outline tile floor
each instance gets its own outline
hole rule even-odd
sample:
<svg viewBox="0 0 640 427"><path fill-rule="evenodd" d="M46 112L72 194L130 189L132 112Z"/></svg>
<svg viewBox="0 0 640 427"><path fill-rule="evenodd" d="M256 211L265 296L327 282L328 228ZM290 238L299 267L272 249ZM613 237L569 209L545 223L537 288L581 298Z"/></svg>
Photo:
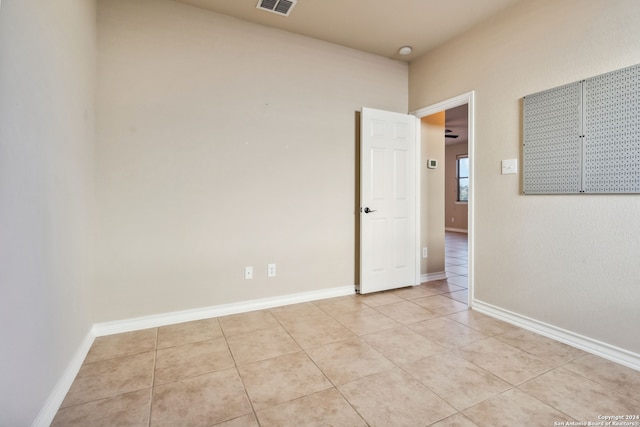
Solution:
<svg viewBox="0 0 640 427"><path fill-rule="evenodd" d="M381 293L335 298L97 338L53 422L52 426L403 426L551 426L570 421L598 421L598 415L640 414L640 373L467 309L466 302L466 269L451 269L451 279ZM466 244L456 235L447 237L447 269L466 265Z"/></svg>

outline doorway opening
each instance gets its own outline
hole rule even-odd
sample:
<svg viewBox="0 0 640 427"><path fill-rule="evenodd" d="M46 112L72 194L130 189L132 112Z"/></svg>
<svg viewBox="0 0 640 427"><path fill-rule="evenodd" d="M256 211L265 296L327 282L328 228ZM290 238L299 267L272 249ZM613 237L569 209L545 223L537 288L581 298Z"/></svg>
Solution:
<svg viewBox="0 0 640 427"><path fill-rule="evenodd" d="M442 268L442 274L452 276L451 287L458 287L459 291L463 289L461 281L466 278L467 291L465 303L472 308L473 300L474 230L473 226L474 212L474 152L475 148L474 139L474 92L472 91L427 107L422 108L411 113L420 119L449 111L454 115L458 113L458 119L465 119L459 115L466 105L466 122L467 130L466 159L461 164L469 169L457 177L455 191L456 202L467 210L466 223L458 215L458 227L447 226L443 223L438 225L442 233L449 234L449 239L444 238L443 247L449 240L449 249L442 247L444 261L438 269ZM467 254L466 275L459 273L464 273L462 263L457 267L452 266L453 256L464 252ZM451 122L449 128L445 125L444 129L452 130L444 134L454 134L455 131ZM452 215L447 217L443 211L441 217L451 222ZM424 205L420 212L419 218L425 218ZM427 271L422 277L429 277L436 273ZM461 300L465 292L460 292L455 299ZM427 164L421 164L420 168L424 171L428 168ZM464 224L467 232L466 236L461 233ZM457 155L454 159L454 164L458 164L458 159L462 158ZM451 233L462 234L458 240ZM460 190L462 186L462 196L464 200L460 201ZM427 228L435 224L429 224L427 219ZM457 134L461 140L461 131ZM457 217L453 216L454 225ZM450 254L447 261L447 250ZM445 162L444 157L440 161ZM427 207L429 195L427 195ZM444 230L450 228L449 232ZM450 137L445 139L455 139Z"/></svg>

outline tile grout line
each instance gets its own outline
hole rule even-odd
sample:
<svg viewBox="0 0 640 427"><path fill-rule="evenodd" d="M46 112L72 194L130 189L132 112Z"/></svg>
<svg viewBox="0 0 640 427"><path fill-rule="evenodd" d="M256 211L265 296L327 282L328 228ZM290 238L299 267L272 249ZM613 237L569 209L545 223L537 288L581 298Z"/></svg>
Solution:
<svg viewBox="0 0 640 427"><path fill-rule="evenodd" d="M512 388L517 388L522 391L519 387L524 384L536 378L549 372L565 366L574 361L586 356L584 355L579 357L573 358L558 365L550 365L551 367L550 369L533 377L528 379L517 385L512 385ZM152 393L155 386L155 367L157 363L157 353L158 351L157 346L159 338L158 337L159 333L156 330L156 338L155 340L156 344L154 352L154 368L152 374L153 375L152 382ZM234 365L238 370L237 362L233 356L229 347L229 344L227 340L227 336L225 333L223 328L221 327L222 334L225 339L225 343L228 349L231 354L234 361ZM598 381L585 377L578 373L573 373L575 374L585 378L585 379L597 384L605 388L610 389L608 386ZM512 347L513 347L533 356L540 358L538 356L518 347L507 342L502 343ZM290 334L289 330L285 327L281 323L279 319L275 318L278 322L292 339L297 343L297 341ZM331 318L340 323L342 323L324 309L317 307L321 310L327 314ZM250 399L249 400L252 407L255 418L258 423L257 415ZM338 392L340 392L336 385L328 378L328 380ZM498 337L505 334L506 332L495 334L490 337ZM455 321L469 328L474 329L467 325L454 319L449 319ZM396 367L400 367L404 371L409 373L400 366L396 364L391 360L392 365ZM300 346L302 351L310 358L305 349ZM545 405L552 407L560 412L563 412L556 408L551 405L545 403ZM149 409L150 413L149 420L149 426L151 423L151 407ZM371 307L365 303L362 304L367 307L375 310L375 307ZM217 325L220 325L220 321L218 317ZM438 317L446 318L448 317L444 315ZM431 390L428 386L420 381L424 385ZM456 409L458 414L462 412ZM344 394L343 396L341 392L340 394L344 399ZM362 336L355 334L360 338ZM247 392L245 386L245 395ZM484 368L480 367L480 369L485 370ZM315 364L312 358L311 361ZM436 395L440 396L436 392ZM540 400L537 397L536 400ZM151 406L152 402L151 400L150 405ZM358 311L356 310L350 310L353 311ZM472 364L473 362L468 361ZM407 324L403 326L408 326ZM348 400L346 401L350 404ZM529 394L527 393L523 391L524 393ZM357 411L355 412L360 414ZM244 381L243 386L244 388ZM248 394L247 397L248 399ZM633 400L635 399L630 399Z"/></svg>
<svg viewBox="0 0 640 427"><path fill-rule="evenodd" d="M238 367L238 363L232 351L228 341L228 337L220 321L220 318L217 318L219 326L227 348L232 359L234 364L234 368L242 385L245 396L251 408L256 424L260 427L261 425L260 421L257 415L257 412L249 395L247 387L241 374ZM230 420L225 420L224 422ZM240 418L241 417L235 417Z"/></svg>
<svg viewBox="0 0 640 427"><path fill-rule="evenodd" d="M306 349L301 346L302 350L308 358L324 376L328 380L332 387L360 418L367 427L371 426L370 425L365 418L341 391L336 383L330 378L328 376L316 362L308 353ZM358 339L371 347L374 351L378 352L381 356L387 360L395 367L398 367L394 362L390 360L383 354L372 347L363 339L361 335L357 334L352 330L356 337L342 339L334 342L345 341L351 339ZM346 327L345 325L324 309L317 307L330 317L331 319ZM362 302L367 308L375 310L375 307L371 307L363 301ZM355 380L356 381L376 374L370 374ZM319 346L308 348L310 349L320 347L328 344L324 344ZM344 311L341 313L345 313L358 310ZM286 333L289 333L288 329ZM303 396L297 399L305 397ZM382 371L387 372L388 370ZM392 370L393 368L388 369Z"/></svg>
<svg viewBox="0 0 640 427"><path fill-rule="evenodd" d="M568 361L558 366L556 369L561 368L566 371L574 375L576 375L588 381L598 385L612 392L629 399L640 403L640 399L633 398L621 393L615 389L606 384L594 379L590 378L586 376L581 373L568 369L565 366L579 359L587 357L592 354L588 353Z"/></svg>
<svg viewBox="0 0 640 427"><path fill-rule="evenodd" d="M159 328L155 328L156 332L155 342L154 355L154 360L153 364L152 377L150 394L151 394L149 402L149 410L148 423L148 427L151 427L153 402L155 393L155 374L157 359L158 346L159 336Z"/></svg>

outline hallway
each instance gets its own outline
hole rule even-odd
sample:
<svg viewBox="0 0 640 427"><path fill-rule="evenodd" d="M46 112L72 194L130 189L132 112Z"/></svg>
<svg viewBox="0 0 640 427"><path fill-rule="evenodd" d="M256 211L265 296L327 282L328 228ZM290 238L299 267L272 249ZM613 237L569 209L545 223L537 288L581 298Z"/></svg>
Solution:
<svg viewBox="0 0 640 427"><path fill-rule="evenodd" d="M468 300L468 249L467 234L464 233L445 231L445 270L447 275L447 279L443 281L450 285L451 291L445 295L457 301L467 304Z"/></svg>

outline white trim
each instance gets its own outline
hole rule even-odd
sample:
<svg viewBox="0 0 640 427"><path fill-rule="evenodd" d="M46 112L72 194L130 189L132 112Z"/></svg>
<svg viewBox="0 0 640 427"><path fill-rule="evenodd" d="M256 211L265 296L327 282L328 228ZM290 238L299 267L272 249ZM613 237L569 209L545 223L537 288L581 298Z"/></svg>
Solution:
<svg viewBox="0 0 640 427"><path fill-rule="evenodd" d="M460 106L468 103L473 100L474 94L474 90L466 93L459 95L429 106L421 108L411 113L421 118L422 117L433 114Z"/></svg>
<svg viewBox="0 0 640 427"><path fill-rule="evenodd" d="M421 182L421 175L422 171L421 166L421 119L416 116L415 126L416 126L414 145L415 161L415 179L416 183L415 188L415 248L416 253L415 274L415 285L420 285L423 281L421 275L421 256L422 248L421 235Z"/></svg>
<svg viewBox="0 0 640 427"><path fill-rule="evenodd" d="M468 229L455 228L449 227L445 227L445 231L448 231L462 233L468 234Z"/></svg>
<svg viewBox="0 0 640 427"><path fill-rule="evenodd" d="M629 351L552 325L537 320L478 300L474 300L474 310L530 331L569 345L633 369L640 371L640 354L634 353Z"/></svg>
<svg viewBox="0 0 640 427"><path fill-rule="evenodd" d="M75 353L62 376L53 389L39 413L33 422L31 427L47 427L51 424L79 371L95 339L95 335L89 331Z"/></svg>
<svg viewBox="0 0 640 427"><path fill-rule="evenodd" d="M118 321L100 323L94 324L92 328L87 334L74 355L63 375L57 383L33 423L31 427L48 427L52 422L80 369L96 337L162 326L189 321L240 313L317 300L355 294L355 287L351 285L308 292L214 306L197 309L153 315Z"/></svg>
<svg viewBox="0 0 640 427"><path fill-rule="evenodd" d="M467 303L469 307L473 307L474 301L474 290L475 242L474 234L475 220L475 211L474 207L475 201L475 169L474 165L475 161L475 91L471 91L443 101L436 104L419 109L411 113L420 118L456 107L466 104L468 105L468 148L467 152L469 159L469 178L470 182L468 208L468 271L468 299Z"/></svg>
<svg viewBox="0 0 640 427"><path fill-rule="evenodd" d="M115 321L94 324L92 331L96 337L168 325L178 323L253 311L304 302L355 294L355 286L351 285L308 292L240 302L160 314Z"/></svg>
<svg viewBox="0 0 640 427"><path fill-rule="evenodd" d="M430 273L422 274L420 277L421 284L422 283L428 282L432 281L448 279L445 271L441 271L441 272Z"/></svg>
<svg viewBox="0 0 640 427"><path fill-rule="evenodd" d="M62 376L52 391L33 423L31 427L46 427L50 425L77 375L96 337L118 333L126 332L188 321L239 313L328 298L350 295L356 293L353 285L322 290L209 307L205 308L142 317L126 320L94 324L92 330L86 335ZM474 310L525 329L567 344L636 370L640 370L640 355L536 320L474 299L473 304ZM445 271L420 276L426 281L439 279L440 274L446 278Z"/></svg>

